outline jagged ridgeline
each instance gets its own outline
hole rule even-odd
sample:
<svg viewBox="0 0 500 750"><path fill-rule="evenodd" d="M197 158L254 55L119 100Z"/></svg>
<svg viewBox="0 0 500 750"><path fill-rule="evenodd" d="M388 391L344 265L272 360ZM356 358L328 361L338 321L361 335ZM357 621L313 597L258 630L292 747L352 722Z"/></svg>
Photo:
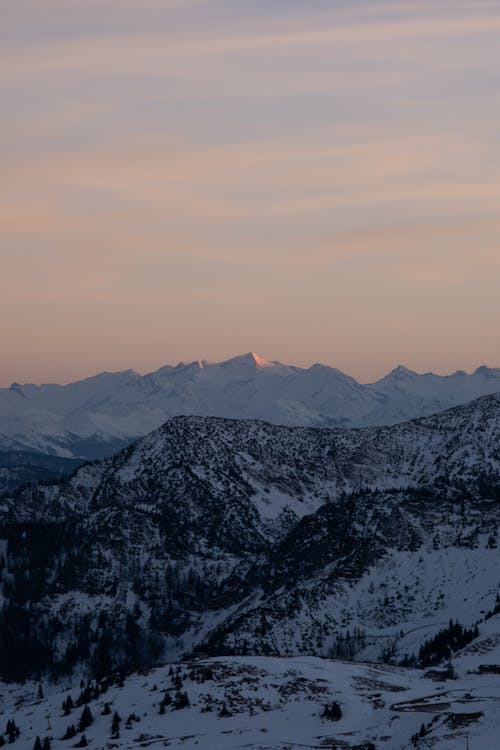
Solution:
<svg viewBox="0 0 500 750"><path fill-rule="evenodd" d="M69 480L53 485L33 484L0 501L0 669L3 679L18 680L45 672L57 677L81 666L97 678L119 668L127 671L149 666L164 658L195 650L222 653L352 655L371 647L374 657L390 648L395 655L407 648L406 635L419 624L457 620L469 626L496 603L500 574L497 547L500 493L500 396L492 395L437 415L390 427L352 430L281 427L262 422L179 416L110 459L81 466Z"/></svg>
<svg viewBox="0 0 500 750"><path fill-rule="evenodd" d="M393 424L430 415L500 390L500 369L480 367L469 375L462 371L444 377L428 373L420 375L400 366L375 383L363 385L335 368L317 364L306 369L265 360L253 352L220 363L197 362L168 366L142 376L131 370L114 373L104 373L65 385L49 384L41 385L13 383L9 388L0 388L0 492L8 491L29 481L62 478L63 473L69 474L77 461L106 459L176 415L218 416L227 418L264 420L278 425L317 427L363 427Z"/></svg>

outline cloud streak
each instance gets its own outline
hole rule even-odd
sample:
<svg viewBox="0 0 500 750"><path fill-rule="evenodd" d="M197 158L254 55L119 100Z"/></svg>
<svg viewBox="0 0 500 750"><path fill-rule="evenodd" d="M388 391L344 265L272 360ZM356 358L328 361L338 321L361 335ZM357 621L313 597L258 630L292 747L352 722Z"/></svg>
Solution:
<svg viewBox="0 0 500 750"><path fill-rule="evenodd" d="M169 361L199 357L217 358L250 349L300 364L322 359L368 379L403 359L415 369L472 367L496 354L498 298L500 155L497 39L500 26L498 2L380 3L237 3L224 0L171 2L112 0L74 4L50 0L10 5L0 31L3 59L0 69L2 183L0 187L0 313L17 323L4 337L2 381L73 377L95 369L129 367L146 369ZM53 334L45 354L38 342L49 329ZM472 334L466 346L456 333L457 328ZM446 352L438 341L447 332Z"/></svg>

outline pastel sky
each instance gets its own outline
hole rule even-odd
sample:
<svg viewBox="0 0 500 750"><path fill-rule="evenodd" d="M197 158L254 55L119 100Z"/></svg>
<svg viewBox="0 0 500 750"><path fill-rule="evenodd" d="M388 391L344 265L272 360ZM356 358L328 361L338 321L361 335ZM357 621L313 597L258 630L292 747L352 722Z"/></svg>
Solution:
<svg viewBox="0 0 500 750"><path fill-rule="evenodd" d="M500 362L500 0L392 0L90 0L3 0L0 30L0 383L66 381L101 371L134 368L142 372L180 360L221 359L253 349L267 358L305 366L317 361L333 365L365 382L377 378L399 363L420 371L447 372Z"/></svg>

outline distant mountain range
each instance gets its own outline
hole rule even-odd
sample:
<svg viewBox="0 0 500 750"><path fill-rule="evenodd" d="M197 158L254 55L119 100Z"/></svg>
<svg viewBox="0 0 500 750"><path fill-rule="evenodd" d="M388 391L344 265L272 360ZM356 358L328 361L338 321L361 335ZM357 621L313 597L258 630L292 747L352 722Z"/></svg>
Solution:
<svg viewBox="0 0 500 750"><path fill-rule="evenodd" d="M132 370L116 373L104 373L66 385L21 385L14 383L8 388L0 389L0 451L27 451L67 458L93 459L107 456L159 426L172 416L190 415L263 420L273 424L327 427L356 427L394 424L438 412L500 390L500 370L481 366L470 375L460 370L449 376L418 374L400 366L375 383L364 385L334 368L318 364L306 369L265 360L251 352L219 363L197 362L164 367L143 377Z"/></svg>

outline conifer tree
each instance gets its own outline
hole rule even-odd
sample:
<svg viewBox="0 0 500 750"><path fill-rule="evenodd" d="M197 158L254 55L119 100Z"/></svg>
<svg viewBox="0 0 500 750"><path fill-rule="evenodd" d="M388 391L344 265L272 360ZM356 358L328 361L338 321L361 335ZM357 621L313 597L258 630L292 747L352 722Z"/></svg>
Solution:
<svg viewBox="0 0 500 750"><path fill-rule="evenodd" d="M83 710L78 725L78 731L81 732L92 724L93 720L92 714L88 705L86 705Z"/></svg>
<svg viewBox="0 0 500 750"><path fill-rule="evenodd" d="M65 740L74 738L77 734L75 726L72 724L67 727L65 734L62 738L62 740Z"/></svg>
<svg viewBox="0 0 500 750"><path fill-rule="evenodd" d="M180 691L176 693L174 704L173 703L173 708L177 710L186 708L190 706L190 703L187 691L181 692Z"/></svg>
<svg viewBox="0 0 500 750"><path fill-rule="evenodd" d="M121 717L119 715L117 711L115 711L112 720L111 733L113 738L115 738L115 739L119 737L119 729L121 721Z"/></svg>
<svg viewBox="0 0 500 750"><path fill-rule="evenodd" d="M13 719L8 720L6 728L6 734L8 735L8 739L9 743L14 743L20 735L20 731Z"/></svg>

